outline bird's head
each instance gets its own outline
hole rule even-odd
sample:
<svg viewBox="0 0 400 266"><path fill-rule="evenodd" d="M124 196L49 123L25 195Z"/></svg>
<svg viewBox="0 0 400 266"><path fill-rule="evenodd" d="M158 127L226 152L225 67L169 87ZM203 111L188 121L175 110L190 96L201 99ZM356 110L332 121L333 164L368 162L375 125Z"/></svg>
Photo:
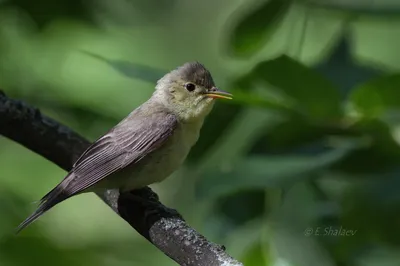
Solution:
<svg viewBox="0 0 400 266"><path fill-rule="evenodd" d="M156 90L153 97L160 101L182 121L187 122L203 119L211 110L215 99L221 98L224 99L232 99L230 93L221 90L216 87L209 71L201 64L197 62L191 62L185 64L170 72L160 79L157 84Z"/></svg>

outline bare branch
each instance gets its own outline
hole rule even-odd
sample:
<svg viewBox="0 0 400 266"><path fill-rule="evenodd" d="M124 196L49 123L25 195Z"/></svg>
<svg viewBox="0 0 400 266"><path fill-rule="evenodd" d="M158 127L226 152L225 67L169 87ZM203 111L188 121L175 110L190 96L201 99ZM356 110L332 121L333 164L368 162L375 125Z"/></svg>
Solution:
<svg viewBox="0 0 400 266"><path fill-rule="evenodd" d="M211 242L187 225L184 220L178 212L165 206L159 202L158 197L149 187L120 195L117 190L108 190L103 195L98 194L116 213L126 221L139 233L168 256L180 265L213 266L222 265L226 266L243 265L226 254L223 247ZM73 163L85 149L89 145L88 141L67 127L44 115L37 109L20 101L8 98L5 94L0 91L0 133L8 138L17 142L56 164L67 171L71 168Z"/></svg>

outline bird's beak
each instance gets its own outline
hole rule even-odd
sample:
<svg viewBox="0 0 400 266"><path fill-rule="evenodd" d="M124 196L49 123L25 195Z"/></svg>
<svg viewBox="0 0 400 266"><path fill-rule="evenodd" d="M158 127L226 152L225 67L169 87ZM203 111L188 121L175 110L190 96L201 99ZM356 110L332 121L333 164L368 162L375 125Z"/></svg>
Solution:
<svg viewBox="0 0 400 266"><path fill-rule="evenodd" d="M231 100L233 95L232 94L225 91L219 89L215 87L213 87L205 93L205 95L211 98L218 99L216 98L222 99L226 99Z"/></svg>

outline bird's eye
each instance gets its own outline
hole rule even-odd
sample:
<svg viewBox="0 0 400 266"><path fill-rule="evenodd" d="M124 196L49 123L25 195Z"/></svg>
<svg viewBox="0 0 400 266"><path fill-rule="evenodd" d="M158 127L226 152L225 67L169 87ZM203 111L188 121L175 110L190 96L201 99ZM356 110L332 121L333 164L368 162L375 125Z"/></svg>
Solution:
<svg viewBox="0 0 400 266"><path fill-rule="evenodd" d="M185 86L186 89L191 92L192 91L194 91L196 87L193 83L186 83Z"/></svg>

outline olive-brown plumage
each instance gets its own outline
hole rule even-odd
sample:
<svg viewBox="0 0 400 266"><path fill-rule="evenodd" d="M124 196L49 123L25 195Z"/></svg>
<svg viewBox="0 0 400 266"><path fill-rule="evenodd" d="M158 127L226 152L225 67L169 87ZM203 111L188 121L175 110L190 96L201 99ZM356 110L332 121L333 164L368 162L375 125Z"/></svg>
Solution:
<svg viewBox="0 0 400 266"><path fill-rule="evenodd" d="M157 82L156 89L151 98L129 114L126 118L93 143L80 157L74 164L72 169L60 183L42 198L36 211L18 226L18 232L23 229L57 204L75 195L86 192L117 188L123 192L143 187L150 184L161 181L167 177L183 163L191 148L198 140L203 121L211 110L215 98L230 98L230 94L217 89L210 73L204 66L197 62L185 64L167 74Z"/></svg>

